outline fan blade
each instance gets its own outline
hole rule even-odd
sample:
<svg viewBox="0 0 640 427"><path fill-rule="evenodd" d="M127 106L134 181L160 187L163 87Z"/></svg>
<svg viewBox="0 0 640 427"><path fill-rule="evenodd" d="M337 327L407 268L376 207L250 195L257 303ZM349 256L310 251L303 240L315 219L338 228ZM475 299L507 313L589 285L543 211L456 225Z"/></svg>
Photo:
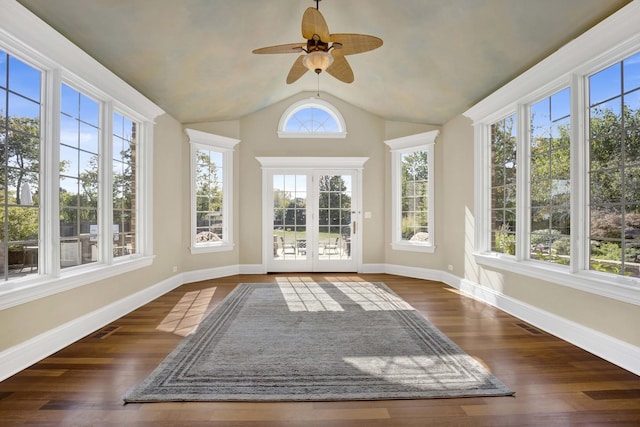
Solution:
<svg viewBox="0 0 640 427"><path fill-rule="evenodd" d="M251 52L257 54L276 54L295 53L299 53L302 51L302 47L307 44L301 42L299 43L295 43L273 46L256 49Z"/></svg>
<svg viewBox="0 0 640 427"><path fill-rule="evenodd" d="M333 51L341 51L343 55L347 55L361 53L376 49L381 46L383 43L382 39L374 36L359 34L331 34L330 36L331 42L342 44L342 47Z"/></svg>
<svg viewBox="0 0 640 427"><path fill-rule="evenodd" d="M294 63L291 68L286 80L286 84L291 84L297 80L309 70L303 65L302 61L305 55L301 55Z"/></svg>
<svg viewBox="0 0 640 427"><path fill-rule="evenodd" d="M328 27L324 18L317 8L310 7L305 10L302 20L302 34L304 38L308 40L312 39L314 34L317 34L320 38L322 42L327 43L330 41L330 35Z"/></svg>
<svg viewBox="0 0 640 427"><path fill-rule="evenodd" d="M354 80L354 75L350 65L342 53L339 48L339 50L332 50L333 60L334 58L333 64L326 69L327 74L328 73L337 79L346 83L352 83Z"/></svg>

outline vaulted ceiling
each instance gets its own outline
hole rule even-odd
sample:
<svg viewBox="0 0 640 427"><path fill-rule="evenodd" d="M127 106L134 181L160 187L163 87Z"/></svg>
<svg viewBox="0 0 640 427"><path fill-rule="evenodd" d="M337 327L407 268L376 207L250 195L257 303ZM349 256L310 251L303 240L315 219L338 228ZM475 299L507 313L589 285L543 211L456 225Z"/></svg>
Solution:
<svg viewBox="0 0 640 427"><path fill-rule="evenodd" d="M345 84L324 73L318 77L310 71L290 86L284 81L297 54L257 55L250 53L254 48L301 41L301 19L306 7L315 7L314 0L19 0L22 4L182 123L229 120L237 119L303 91L328 93L385 119L428 124L443 124L629 2L625 0L325 0L318 5L332 33L358 33L374 35L384 40L383 46L377 50L347 57L354 71L356 82Z"/></svg>

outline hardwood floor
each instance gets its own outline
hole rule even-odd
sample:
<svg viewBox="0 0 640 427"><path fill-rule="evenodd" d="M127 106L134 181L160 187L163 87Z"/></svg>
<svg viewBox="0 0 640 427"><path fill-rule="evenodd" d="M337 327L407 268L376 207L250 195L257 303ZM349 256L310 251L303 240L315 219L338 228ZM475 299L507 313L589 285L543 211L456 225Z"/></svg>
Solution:
<svg viewBox="0 0 640 427"><path fill-rule="evenodd" d="M303 275L317 281L325 281L334 278L381 281L387 284L467 352L482 363L516 393L516 397L503 397L415 400L267 403L156 403L123 405L121 395L142 379L170 352L201 318L225 297L240 282L274 282L294 275L235 276L184 285L6 380L0 384L0 426L119 426L123 425L190 426L526 426L590 425L640 426L640 377L635 375L541 331L492 307L460 294L455 290L441 283L387 275L360 275L316 274Z"/></svg>

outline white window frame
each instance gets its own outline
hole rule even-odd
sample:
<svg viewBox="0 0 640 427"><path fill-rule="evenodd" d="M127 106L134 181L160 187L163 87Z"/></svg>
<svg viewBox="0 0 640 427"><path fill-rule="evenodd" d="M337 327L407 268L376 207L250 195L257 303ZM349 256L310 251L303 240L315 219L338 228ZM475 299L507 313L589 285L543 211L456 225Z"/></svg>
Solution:
<svg viewBox="0 0 640 427"><path fill-rule="evenodd" d="M231 251L235 245L233 239L233 157L234 147L240 140L186 128L185 131L189 138L191 164L190 168L191 206L191 226L190 231L191 237L190 250L192 254L208 253L212 252ZM223 156L223 190L222 213L223 220L222 227L223 239L219 241L196 244L197 217L196 210L196 187L197 153L199 149L221 152Z"/></svg>
<svg viewBox="0 0 640 427"><path fill-rule="evenodd" d="M436 226L435 219L434 162L435 142L440 130L436 130L384 141L386 145L390 147L391 157L391 173L392 207L391 218L392 228L391 245L393 250L421 252L431 253L435 252L435 234ZM428 167L428 219L429 241L413 241L403 240L401 231L402 223L402 155L418 151L426 151Z"/></svg>
<svg viewBox="0 0 640 427"><path fill-rule="evenodd" d="M587 79L592 74L639 51L640 47L640 35L637 30L637 23L640 19L640 2L632 2L465 112L464 115L473 121L475 160L474 168L475 214L474 256L478 264L540 279L640 306L640 279L597 272L589 270L589 226L588 205L589 195L587 167L588 154ZM528 125L529 105L565 87L571 87L571 264L569 268L526 258L529 228L528 213ZM518 115L518 153L517 240L515 257L491 252L490 247L490 184L490 125L514 112Z"/></svg>
<svg viewBox="0 0 640 427"><path fill-rule="evenodd" d="M340 112L335 106L324 100L312 97L308 99L304 99L297 102L288 107L282 115L279 121L277 135L281 138L334 138L338 139L342 138L346 138L347 133L345 120ZM285 131L288 122L296 113L307 108L316 108L322 110L330 115L339 126L339 132L289 132Z"/></svg>
<svg viewBox="0 0 640 427"><path fill-rule="evenodd" d="M153 261L153 198L153 120L165 112L128 85L17 2L10 0L0 0L0 49L41 71L43 78L41 104L41 201L39 250L41 255L37 274L0 283L0 310L52 295L151 265ZM99 101L101 110L101 174L99 179L101 188L101 210L111 212L111 193L105 185L111 178L111 166L105 167L105 153L110 153L112 131L108 117L116 110L139 123L138 182L138 254L113 259L110 248L98 262L61 269L59 258L59 205L57 195L59 191L59 150L60 91L63 82ZM101 241L107 241L111 236L111 227L99 227L99 232L103 234ZM111 213L102 222L110 224Z"/></svg>

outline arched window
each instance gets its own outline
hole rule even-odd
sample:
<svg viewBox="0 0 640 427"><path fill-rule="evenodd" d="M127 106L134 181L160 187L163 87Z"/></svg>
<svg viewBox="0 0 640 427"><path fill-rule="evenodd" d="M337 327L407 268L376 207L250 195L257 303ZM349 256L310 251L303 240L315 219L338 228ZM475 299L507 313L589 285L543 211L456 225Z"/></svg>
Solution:
<svg viewBox="0 0 640 427"><path fill-rule="evenodd" d="M344 120L339 111L332 105L326 101L314 98L310 98L296 102L285 111L280 120L278 127L278 134L280 138L346 138L346 128Z"/></svg>

